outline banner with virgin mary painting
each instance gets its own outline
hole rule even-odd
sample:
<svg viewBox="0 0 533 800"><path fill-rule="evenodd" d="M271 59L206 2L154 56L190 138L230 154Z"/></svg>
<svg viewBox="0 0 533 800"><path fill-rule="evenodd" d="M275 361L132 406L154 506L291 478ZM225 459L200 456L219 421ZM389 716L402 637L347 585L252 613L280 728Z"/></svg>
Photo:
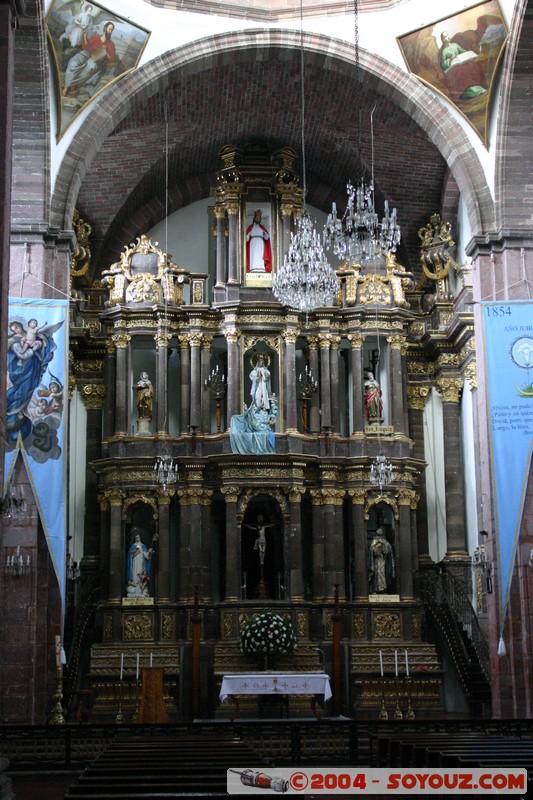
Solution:
<svg viewBox="0 0 533 800"><path fill-rule="evenodd" d="M64 606L67 508L66 497L67 438L68 336L69 304L67 300L45 299L11 298L9 302L7 360L5 475L5 492L19 456L23 458L40 517Z"/></svg>

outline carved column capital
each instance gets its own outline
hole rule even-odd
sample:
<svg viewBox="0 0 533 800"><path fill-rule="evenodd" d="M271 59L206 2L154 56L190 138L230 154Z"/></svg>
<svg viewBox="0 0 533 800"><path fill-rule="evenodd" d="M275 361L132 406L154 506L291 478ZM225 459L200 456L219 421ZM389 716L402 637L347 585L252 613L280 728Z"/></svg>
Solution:
<svg viewBox="0 0 533 800"><path fill-rule="evenodd" d="M154 335L154 339L157 346L163 348L167 348L172 338L172 334L160 330Z"/></svg>
<svg viewBox="0 0 533 800"><path fill-rule="evenodd" d="M226 204L226 208L228 216L237 216L239 212L239 204L237 203L233 203L229 202Z"/></svg>
<svg viewBox="0 0 533 800"><path fill-rule="evenodd" d="M131 335L124 333L115 334L111 337L113 342L116 349L126 349L128 345L131 340Z"/></svg>
<svg viewBox="0 0 533 800"><path fill-rule="evenodd" d="M347 337L351 344L352 349L362 349L364 341L364 337L359 333L355 334L349 334Z"/></svg>
<svg viewBox="0 0 533 800"><path fill-rule="evenodd" d="M221 491L225 498L227 504L230 503L237 503L239 499L241 491L239 488L231 486L226 486L221 488Z"/></svg>
<svg viewBox="0 0 533 800"><path fill-rule="evenodd" d="M235 328L229 328L224 331L224 335L228 343L230 342L236 344L239 340L240 336L240 332Z"/></svg>
<svg viewBox="0 0 533 800"><path fill-rule="evenodd" d="M305 490L300 487L291 487L288 491L288 495L290 503L300 503L303 494Z"/></svg>
<svg viewBox="0 0 533 800"><path fill-rule="evenodd" d="M407 391L408 407L413 410L418 410L423 411L431 391L431 387L427 385L422 386L408 386Z"/></svg>
<svg viewBox="0 0 533 800"><path fill-rule="evenodd" d="M437 390L441 396L443 402L449 402L458 403L460 398L460 394L463 387L463 382L461 379L451 378L443 378L436 381L436 386Z"/></svg>
<svg viewBox="0 0 533 800"><path fill-rule="evenodd" d="M406 355L408 347L407 345L406 336L396 333L391 335L387 337L387 341L389 344L392 350L400 350L401 355Z"/></svg>
<svg viewBox="0 0 533 800"><path fill-rule="evenodd" d="M336 335L331 335L330 340L332 350L333 349L338 349L341 341L341 337Z"/></svg>
<svg viewBox="0 0 533 800"><path fill-rule="evenodd" d="M295 344L299 335L298 331L292 330L286 330L282 332L282 336L286 344Z"/></svg>
<svg viewBox="0 0 533 800"><path fill-rule="evenodd" d="M217 220L220 219L224 219L226 216L226 211L225 207L217 205L216 205L213 210L214 215Z"/></svg>
<svg viewBox="0 0 533 800"><path fill-rule="evenodd" d="M409 506L411 510L416 510L420 497L414 490L400 489L397 497L399 506Z"/></svg>
<svg viewBox="0 0 533 800"><path fill-rule="evenodd" d="M360 505L364 506L365 502L366 494L366 490L360 488L358 489L349 489L347 494L351 497L353 505Z"/></svg>
<svg viewBox="0 0 533 800"><path fill-rule="evenodd" d="M309 350L318 350L318 337L314 336L308 336L307 339Z"/></svg>
<svg viewBox="0 0 533 800"><path fill-rule="evenodd" d="M325 349L325 348L329 349L331 342L332 337L331 334L321 333L320 333L317 338L318 338L319 345L321 349Z"/></svg>
<svg viewBox="0 0 533 800"><path fill-rule="evenodd" d="M103 408L106 391L106 386L102 384L89 383L84 385L80 388L80 394L84 404L87 409L101 409Z"/></svg>
<svg viewBox="0 0 533 800"><path fill-rule="evenodd" d="M472 391L478 388L477 363L475 358L472 358L466 367L464 373Z"/></svg>

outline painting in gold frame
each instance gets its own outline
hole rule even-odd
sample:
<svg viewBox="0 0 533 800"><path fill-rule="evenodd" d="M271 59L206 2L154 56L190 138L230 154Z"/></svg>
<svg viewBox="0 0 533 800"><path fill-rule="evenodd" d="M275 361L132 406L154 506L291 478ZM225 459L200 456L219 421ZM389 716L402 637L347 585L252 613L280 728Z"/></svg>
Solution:
<svg viewBox="0 0 533 800"><path fill-rule="evenodd" d="M56 72L58 117L57 124L57 140L59 141L73 121L96 96L137 67L150 36L150 32L110 11L96 2L81 0L54 0L46 17L47 34Z"/></svg>
<svg viewBox="0 0 533 800"><path fill-rule="evenodd" d="M507 40L508 28L501 9L497 0L489 0L398 37L397 41L408 69L432 89L445 97L468 120L486 146L488 142L488 121L491 94L496 73Z"/></svg>

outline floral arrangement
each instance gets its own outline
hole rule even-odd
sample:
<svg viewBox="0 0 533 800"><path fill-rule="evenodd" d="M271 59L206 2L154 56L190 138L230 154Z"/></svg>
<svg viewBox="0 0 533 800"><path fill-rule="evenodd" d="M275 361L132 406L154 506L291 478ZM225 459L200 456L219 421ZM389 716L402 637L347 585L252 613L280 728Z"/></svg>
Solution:
<svg viewBox="0 0 533 800"><path fill-rule="evenodd" d="M282 616L266 608L254 616L246 622L241 632L241 651L247 655L288 655L296 648L296 637L291 623Z"/></svg>

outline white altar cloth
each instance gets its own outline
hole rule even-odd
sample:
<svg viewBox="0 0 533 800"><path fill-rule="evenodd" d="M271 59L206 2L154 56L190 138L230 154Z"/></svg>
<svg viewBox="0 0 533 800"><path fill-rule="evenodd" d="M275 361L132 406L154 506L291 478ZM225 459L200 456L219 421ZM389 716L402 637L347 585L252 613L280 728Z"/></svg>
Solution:
<svg viewBox="0 0 533 800"><path fill-rule="evenodd" d="M322 673L294 673L272 672L259 672L261 673L223 675L220 693L220 702L225 703L229 696L272 694L287 695L291 694L298 695L323 695L325 702L332 697L329 675Z"/></svg>

